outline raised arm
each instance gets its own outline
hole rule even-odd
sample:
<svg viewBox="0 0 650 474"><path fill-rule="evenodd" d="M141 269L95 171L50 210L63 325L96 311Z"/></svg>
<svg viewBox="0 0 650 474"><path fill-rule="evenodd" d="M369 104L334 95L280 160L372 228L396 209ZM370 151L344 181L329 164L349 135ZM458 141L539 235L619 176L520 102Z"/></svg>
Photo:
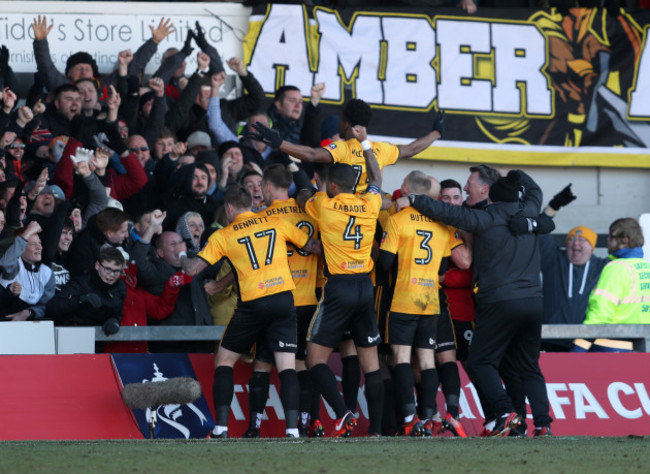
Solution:
<svg viewBox="0 0 650 474"><path fill-rule="evenodd" d="M36 61L38 71L44 75L45 79L45 86L49 91L53 91L58 86L68 82L66 78L54 65L50 52L47 37L53 27L53 23L47 26L47 17L39 15L33 22L31 26L34 33L34 40L33 44L35 61Z"/></svg>
<svg viewBox="0 0 650 474"><path fill-rule="evenodd" d="M139 75L145 68L147 64L155 53L159 44L170 34L176 31L175 27L170 18L166 18L162 17L156 29L153 25L149 25L152 37L140 46L133 56L133 60L128 67L128 75Z"/></svg>
<svg viewBox="0 0 650 474"><path fill-rule="evenodd" d="M370 142L368 141L366 127L359 125L352 126L352 132L354 136L361 144L366 165L366 171L368 182L368 186L374 186L381 189L382 179L381 171L380 169Z"/></svg>
<svg viewBox="0 0 650 474"><path fill-rule="evenodd" d="M328 151L323 148L314 148L302 145L297 145L282 139L277 131L269 128L259 123L255 123L251 125L256 131L249 130L245 134L246 137L253 140L262 141L274 149L278 149L289 155L302 161L317 163L332 163L332 157Z"/></svg>
<svg viewBox="0 0 650 474"><path fill-rule="evenodd" d="M226 77L225 72L211 75L211 97L208 103L207 113L206 114L209 128L216 138L218 143L222 143L228 141L238 141L238 138L226 124L223 120L221 112L221 101L219 97L219 90L225 81Z"/></svg>
<svg viewBox="0 0 650 474"><path fill-rule="evenodd" d="M433 124L433 130L427 134L406 145L398 145L399 152L398 159L407 158L411 158L427 148L434 142L439 139L444 131L445 121L445 111L439 111L437 114Z"/></svg>
<svg viewBox="0 0 650 474"><path fill-rule="evenodd" d="M205 32L197 20L195 23L196 30L193 34L196 43L203 53L207 54L210 58L210 74L217 74L224 71L223 64L220 56L217 50L211 45L210 45L205 37Z"/></svg>

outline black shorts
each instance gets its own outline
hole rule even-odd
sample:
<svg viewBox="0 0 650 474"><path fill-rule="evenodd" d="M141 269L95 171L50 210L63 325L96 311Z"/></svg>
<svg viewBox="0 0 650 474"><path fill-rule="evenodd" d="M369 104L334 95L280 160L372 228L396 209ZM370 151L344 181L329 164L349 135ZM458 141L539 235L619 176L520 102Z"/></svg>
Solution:
<svg viewBox="0 0 650 474"><path fill-rule="evenodd" d="M445 291L439 290L440 310L440 314L438 319L437 334L437 342L435 350L438 353L456 349L456 344L452 322L448 308L448 306Z"/></svg>
<svg viewBox="0 0 650 474"><path fill-rule="evenodd" d="M308 340L312 342L332 349L338 347L345 331L349 329L356 346L361 347L372 347L378 345L381 339L377 329L376 316L373 306L373 287L371 279L366 273L362 275L337 275L329 277L323 291L323 297L318 306L309 331Z"/></svg>
<svg viewBox="0 0 650 474"><path fill-rule="evenodd" d="M247 354L256 343L262 346L267 343L270 352L284 352L295 353L297 349L297 321L296 312L293 301L293 296L290 291L286 291L247 302L239 302L234 314L226 328L221 341L221 347L240 354Z"/></svg>
<svg viewBox="0 0 650 474"><path fill-rule="evenodd" d="M464 321L452 320L453 327L456 341L456 359L459 361L466 361L474 329L474 321Z"/></svg>
<svg viewBox="0 0 650 474"><path fill-rule="evenodd" d="M317 306L315 305L308 305L306 306L300 306L296 307L297 319L297 348L296 359L301 360L306 360L306 347L308 331Z"/></svg>
<svg viewBox="0 0 650 474"><path fill-rule="evenodd" d="M388 323L387 344L396 345L410 346L414 348L429 349L434 349L436 342L436 332L438 315L417 315L402 313L390 312L388 316Z"/></svg>

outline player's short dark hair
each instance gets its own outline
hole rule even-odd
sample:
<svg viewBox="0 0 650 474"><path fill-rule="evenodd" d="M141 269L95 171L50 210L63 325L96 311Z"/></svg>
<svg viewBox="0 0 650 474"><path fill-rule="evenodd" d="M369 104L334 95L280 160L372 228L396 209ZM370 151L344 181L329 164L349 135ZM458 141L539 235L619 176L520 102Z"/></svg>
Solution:
<svg viewBox="0 0 650 474"><path fill-rule="evenodd" d="M482 184L486 184L490 186L498 180L501 176L500 172L489 165L481 164L482 165L474 166L470 167L470 172L474 172L478 173L479 182Z"/></svg>
<svg viewBox="0 0 650 474"><path fill-rule="evenodd" d="M271 165L264 169L263 180L270 183L275 187L288 190L293 182L293 175L286 166L280 163L275 164Z"/></svg>
<svg viewBox="0 0 650 474"><path fill-rule="evenodd" d="M360 99L350 99L345 106L342 112L343 118L350 123L351 126L360 125L366 127L368 126L372 118L372 109L366 102Z"/></svg>
<svg viewBox="0 0 650 474"><path fill-rule="evenodd" d="M101 248L98 256L97 261L101 263L106 262L113 262L122 267L123 267L125 263L125 259L123 253L119 250L109 245L106 245Z"/></svg>
<svg viewBox="0 0 650 474"><path fill-rule="evenodd" d="M637 220L633 218L620 218L614 221L610 226L609 231L610 235L620 240L620 239L628 238L628 247L631 248L642 247L644 244L644 239L643 232Z"/></svg>
<svg viewBox="0 0 650 474"><path fill-rule="evenodd" d="M417 194L425 194L429 192L431 188L431 182L426 174L421 171L415 170L409 173L405 178L411 192Z"/></svg>
<svg viewBox="0 0 650 474"><path fill-rule="evenodd" d="M107 231L115 231L119 230L123 223L129 220L129 215L123 211L110 207L102 210L96 216L96 225L99 231L103 233Z"/></svg>
<svg viewBox="0 0 650 474"><path fill-rule="evenodd" d="M462 191L462 187L460 183L455 180L451 179L446 179L440 182L440 184L441 190L446 189L458 188L458 189Z"/></svg>
<svg viewBox="0 0 650 474"><path fill-rule="evenodd" d="M233 186L228 189L225 193L224 198L224 203L232 206L237 209L244 209L252 207L252 198L248 191L242 186Z"/></svg>
<svg viewBox="0 0 650 474"><path fill-rule="evenodd" d="M354 188L356 181L356 173L353 167L350 165L342 163L333 163L328 170L328 180L336 184L343 190L350 191Z"/></svg>
<svg viewBox="0 0 650 474"><path fill-rule="evenodd" d="M300 90L298 87L290 85L286 85L277 89L275 95L274 101L279 101L280 103L283 99L286 92L292 91L296 91L300 92Z"/></svg>
<svg viewBox="0 0 650 474"><path fill-rule="evenodd" d="M320 178L324 183L327 179L327 178L331 164L329 163L314 163L313 169L316 174L317 172Z"/></svg>

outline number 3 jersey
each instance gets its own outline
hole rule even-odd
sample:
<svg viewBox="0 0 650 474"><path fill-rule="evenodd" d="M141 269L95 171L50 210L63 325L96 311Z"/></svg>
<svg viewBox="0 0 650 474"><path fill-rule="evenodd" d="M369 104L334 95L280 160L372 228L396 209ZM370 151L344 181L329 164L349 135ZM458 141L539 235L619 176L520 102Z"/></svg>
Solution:
<svg viewBox="0 0 650 474"><path fill-rule="evenodd" d="M279 217L265 215L260 213L244 212L236 217L232 223L214 232L209 238L204 248L197 255L211 265L225 257L229 260L235 271L239 285L240 300L245 302L285 291L290 291L295 289L287 257L287 240L301 248L307 244L309 236L292 223Z"/></svg>
<svg viewBox="0 0 650 474"><path fill-rule="evenodd" d="M422 215L414 208L410 206L388 218L380 249L397 255L397 274L390 311L418 315L428 315L439 314L438 273L442 258L451 256L451 241L454 236L448 226Z"/></svg>
<svg viewBox="0 0 650 474"><path fill-rule="evenodd" d="M370 273L374 266L371 255L377 220L382 202L381 195L374 187L367 192L360 195L341 193L332 198L328 197L326 193L320 191L307 201L305 208L306 212L317 221L320 231L325 267L325 275L356 274Z"/></svg>

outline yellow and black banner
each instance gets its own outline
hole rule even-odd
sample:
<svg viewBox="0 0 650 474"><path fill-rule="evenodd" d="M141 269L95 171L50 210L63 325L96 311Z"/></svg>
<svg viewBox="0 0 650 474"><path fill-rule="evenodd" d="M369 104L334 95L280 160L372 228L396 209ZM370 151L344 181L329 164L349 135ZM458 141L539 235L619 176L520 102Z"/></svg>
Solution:
<svg viewBox="0 0 650 474"><path fill-rule="evenodd" d="M281 85L295 85L308 97L312 84L326 83L326 91L322 101L326 114L336 114L347 99L360 98L372 105L375 113L369 132L374 136L397 141L427 133L438 110L447 112L444 139L418 156L424 159L528 165L650 168L650 46L646 43L650 24L650 11L627 12L621 9L616 18L603 9L572 9L566 17L555 11L519 9L480 9L474 17L454 9L393 9L335 10L319 7L273 4L253 11L244 45L246 63L270 97Z"/></svg>

